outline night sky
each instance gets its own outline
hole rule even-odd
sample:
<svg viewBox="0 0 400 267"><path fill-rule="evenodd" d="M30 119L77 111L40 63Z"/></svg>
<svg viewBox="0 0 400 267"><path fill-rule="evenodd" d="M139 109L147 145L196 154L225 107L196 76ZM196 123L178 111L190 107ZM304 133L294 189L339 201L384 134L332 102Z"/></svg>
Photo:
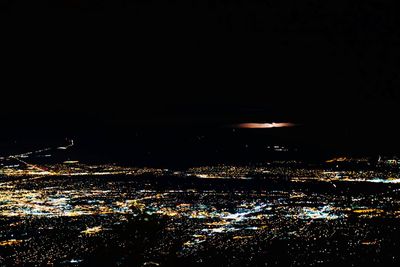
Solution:
<svg viewBox="0 0 400 267"><path fill-rule="evenodd" d="M298 149L288 157L320 159L340 155L396 155L400 148L398 123L399 85L399 35L392 1L336 1L332 3L316 1L166 1L75 1L1 1L2 24L7 26L2 38L5 42L2 78L0 146L3 152L62 141L73 137L89 157L122 160L142 164L198 164L212 162L244 162L259 161L282 156L266 152L267 145L279 144ZM247 122L294 122L297 127L265 129L232 129L232 125Z"/></svg>

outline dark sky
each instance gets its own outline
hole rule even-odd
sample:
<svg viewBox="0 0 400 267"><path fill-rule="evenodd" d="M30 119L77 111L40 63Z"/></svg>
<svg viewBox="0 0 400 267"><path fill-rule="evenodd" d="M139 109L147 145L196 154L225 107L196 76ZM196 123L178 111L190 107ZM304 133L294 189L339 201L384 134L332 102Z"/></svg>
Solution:
<svg viewBox="0 0 400 267"><path fill-rule="evenodd" d="M318 1L167 1L162 3L155 1L7 1L1 1L2 24L7 26L2 38L5 42L1 104L0 108L3 125L1 131L2 146L9 148L14 141L32 143L71 137L79 139L91 149L105 143L110 147L124 147L122 155L136 154L138 159L144 154L160 158L165 157L174 150L172 158L236 158L241 160L249 158L264 159L263 147L270 143L284 143L301 147L308 155L352 153L359 154L396 154L400 147L397 123L399 115L399 35L392 1L336 1L331 3ZM242 122L274 122L285 121L297 123L298 128L258 130L242 129L232 135L232 130L224 126ZM243 154L250 147L254 147L253 153Z"/></svg>

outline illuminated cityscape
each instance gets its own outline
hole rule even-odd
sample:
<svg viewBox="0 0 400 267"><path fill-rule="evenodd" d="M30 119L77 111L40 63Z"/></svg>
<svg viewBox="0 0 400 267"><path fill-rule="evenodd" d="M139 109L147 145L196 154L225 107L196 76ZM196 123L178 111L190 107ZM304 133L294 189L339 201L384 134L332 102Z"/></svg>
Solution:
<svg viewBox="0 0 400 267"><path fill-rule="evenodd" d="M119 166L115 164L92 165L73 160L48 165L41 155L53 152L49 149L2 158L0 193L0 260L3 265L118 266L127 266L133 262L139 266L156 266L226 264L230 266L288 265L295 266L347 263L360 264L371 261L396 266L400 261L397 252L398 224L400 220L400 174L396 167L378 162L370 166L372 161L368 159L338 158L313 166L297 161L276 161L255 165L219 165L174 169L168 169ZM40 157L42 164L27 162ZM352 163L352 168L340 167L339 164Z"/></svg>

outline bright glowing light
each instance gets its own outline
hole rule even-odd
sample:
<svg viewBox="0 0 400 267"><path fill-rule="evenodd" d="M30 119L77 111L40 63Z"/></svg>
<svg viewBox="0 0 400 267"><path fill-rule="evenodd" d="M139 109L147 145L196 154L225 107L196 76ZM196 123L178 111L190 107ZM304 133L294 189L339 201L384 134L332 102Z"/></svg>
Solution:
<svg viewBox="0 0 400 267"><path fill-rule="evenodd" d="M81 233L88 235L93 235L98 233L102 231L104 229L100 226L95 226L97 227L88 228L85 230L81 231Z"/></svg>
<svg viewBox="0 0 400 267"><path fill-rule="evenodd" d="M235 125L238 128L258 129L279 128L292 127L296 126L295 125L295 124L287 122L283 122L277 123L274 122L270 123L242 123Z"/></svg>
<svg viewBox="0 0 400 267"><path fill-rule="evenodd" d="M334 207L327 205L328 206L318 207L302 207L299 214L295 215L297 217L301 219L312 219L312 220L316 219L320 219L333 220L338 219L345 216L343 215L345 214L338 214L336 209Z"/></svg>
<svg viewBox="0 0 400 267"><path fill-rule="evenodd" d="M22 240L10 239L11 240L0 241L0 246L12 246L17 245L23 242Z"/></svg>

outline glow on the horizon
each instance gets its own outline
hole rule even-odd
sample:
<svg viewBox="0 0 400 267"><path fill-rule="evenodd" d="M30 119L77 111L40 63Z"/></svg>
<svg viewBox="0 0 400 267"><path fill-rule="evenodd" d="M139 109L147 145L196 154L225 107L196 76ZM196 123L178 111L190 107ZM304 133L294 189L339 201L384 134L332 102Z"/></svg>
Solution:
<svg viewBox="0 0 400 267"><path fill-rule="evenodd" d="M237 128L259 129L277 128L294 127L295 125L295 124L288 122L281 122L277 123L274 122L270 123L241 123L236 125Z"/></svg>

